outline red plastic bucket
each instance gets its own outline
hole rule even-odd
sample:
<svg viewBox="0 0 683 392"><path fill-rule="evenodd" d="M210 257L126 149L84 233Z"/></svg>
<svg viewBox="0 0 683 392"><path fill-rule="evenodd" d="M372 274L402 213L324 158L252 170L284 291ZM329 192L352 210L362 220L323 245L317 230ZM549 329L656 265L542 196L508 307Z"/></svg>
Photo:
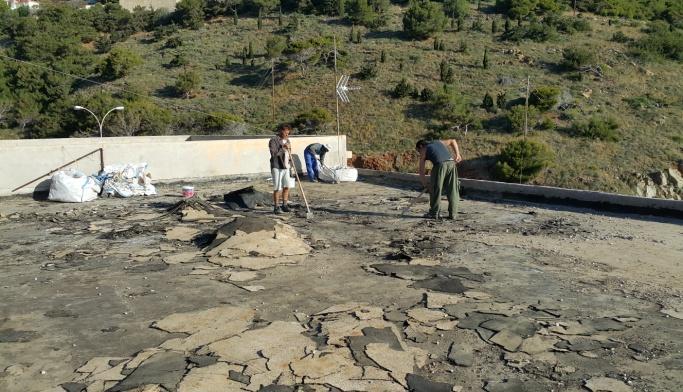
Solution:
<svg viewBox="0 0 683 392"><path fill-rule="evenodd" d="M194 188L193 186L183 186L182 191L182 195L184 198L188 198L193 197L195 193Z"/></svg>

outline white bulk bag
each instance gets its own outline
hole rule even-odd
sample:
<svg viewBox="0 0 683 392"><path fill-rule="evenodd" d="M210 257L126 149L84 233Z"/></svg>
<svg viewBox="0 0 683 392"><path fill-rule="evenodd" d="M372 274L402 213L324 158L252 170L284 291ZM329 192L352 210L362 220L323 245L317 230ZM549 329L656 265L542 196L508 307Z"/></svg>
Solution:
<svg viewBox="0 0 683 392"><path fill-rule="evenodd" d="M319 177L321 181L328 182L353 182L357 181L358 173L357 169L350 167L338 167L330 168L319 164Z"/></svg>
<svg viewBox="0 0 683 392"><path fill-rule="evenodd" d="M48 198L50 200L64 202L84 202L96 200L100 191L100 187L94 179L80 172L73 170L67 171L59 171L52 176Z"/></svg>

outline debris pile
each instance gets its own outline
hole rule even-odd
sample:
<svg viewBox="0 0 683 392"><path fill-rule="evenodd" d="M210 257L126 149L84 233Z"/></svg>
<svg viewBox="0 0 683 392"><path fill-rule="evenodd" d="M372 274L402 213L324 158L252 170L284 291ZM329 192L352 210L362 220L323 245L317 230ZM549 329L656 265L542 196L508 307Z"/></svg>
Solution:
<svg viewBox="0 0 683 392"><path fill-rule="evenodd" d="M181 200L168 209L167 214L180 215L181 221L186 222L206 222L215 221L219 217L225 216L226 212L195 195L195 196Z"/></svg>
<svg viewBox="0 0 683 392"><path fill-rule="evenodd" d="M252 270L257 270L269 268L283 264L298 264L311 252L312 248L304 242L295 229L290 226L270 218L254 216L250 217L237 217L232 221L220 227L216 232L216 236L212 243L206 248L205 253L209 258L209 262L224 267L235 267Z"/></svg>
<svg viewBox="0 0 683 392"><path fill-rule="evenodd" d="M248 187L244 188L224 194L223 198L227 208L234 210L249 209L255 209L257 205L263 206L272 204L271 195L264 192L256 191L252 185Z"/></svg>
<svg viewBox="0 0 683 392"><path fill-rule="evenodd" d="M102 196L116 196L123 197L157 195L155 187L151 182L151 175L147 169L147 163L139 163L137 164L123 164L109 165L104 168L96 178L102 183Z"/></svg>
<svg viewBox="0 0 683 392"><path fill-rule="evenodd" d="M426 351L407 345L392 323L383 320L383 309L360 304L351 303L333 306L305 319L303 323L279 321L267 322L256 320L256 312L251 309L227 306L192 312L174 314L152 324L152 327L171 333L185 333L186 337L168 339L157 347L147 348L130 357L96 357L77 369L74 379L61 387L97 392L150 391L250 391L283 390L330 391L370 391L383 392L412 390L451 391L454 386L443 383L433 383L413 373L425 366L428 358ZM447 389L414 389L432 385Z"/></svg>

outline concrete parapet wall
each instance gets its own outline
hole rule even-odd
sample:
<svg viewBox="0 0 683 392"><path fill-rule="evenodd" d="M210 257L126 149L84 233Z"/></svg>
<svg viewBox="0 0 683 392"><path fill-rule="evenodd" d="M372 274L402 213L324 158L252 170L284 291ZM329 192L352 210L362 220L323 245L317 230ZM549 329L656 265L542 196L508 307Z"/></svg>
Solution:
<svg viewBox="0 0 683 392"><path fill-rule="evenodd" d="M623 213L632 213L663 216L675 218L683 218L683 201L647 198L603 192L579 190L553 187L469 179L461 178L461 193L467 197L490 200L517 200L542 203L567 205ZM362 177L371 178L383 178L387 180L419 185L419 174L386 172L364 169L359 169L359 173Z"/></svg>
<svg viewBox="0 0 683 392"><path fill-rule="evenodd" d="M268 142L271 136L234 137L151 136L147 137L130 137L0 140L0 196L21 193L30 193L36 190L45 190L49 183L45 181L47 177L13 192L14 188L45 174L89 152L95 153L69 166L88 174L97 173L100 169L100 156L96 149L103 148L104 165L146 162L154 181L168 181L198 178L266 174L270 172ZM331 144L333 151L327 154L326 161L329 166L343 164L347 156L345 136L291 136L294 161L300 171L305 171L303 152L306 146L315 142Z"/></svg>

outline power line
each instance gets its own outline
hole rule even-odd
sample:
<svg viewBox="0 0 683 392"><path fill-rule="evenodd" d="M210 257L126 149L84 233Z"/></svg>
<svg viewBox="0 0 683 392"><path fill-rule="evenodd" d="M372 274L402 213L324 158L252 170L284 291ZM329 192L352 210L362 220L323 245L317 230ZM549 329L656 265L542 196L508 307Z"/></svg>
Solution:
<svg viewBox="0 0 683 392"><path fill-rule="evenodd" d="M12 57L0 52L0 57L23 64L31 66L72 78L107 88L112 88L136 96L144 98L148 98L156 101L163 106L169 107L173 109L179 109L202 114L211 117L223 119L223 117L187 106L178 105L166 102L157 97L142 94L123 88L124 87L103 83L98 81L62 71L41 64ZM269 133L271 132L253 125L249 125L254 129ZM268 69L263 78L264 83L270 73L270 69Z"/></svg>

